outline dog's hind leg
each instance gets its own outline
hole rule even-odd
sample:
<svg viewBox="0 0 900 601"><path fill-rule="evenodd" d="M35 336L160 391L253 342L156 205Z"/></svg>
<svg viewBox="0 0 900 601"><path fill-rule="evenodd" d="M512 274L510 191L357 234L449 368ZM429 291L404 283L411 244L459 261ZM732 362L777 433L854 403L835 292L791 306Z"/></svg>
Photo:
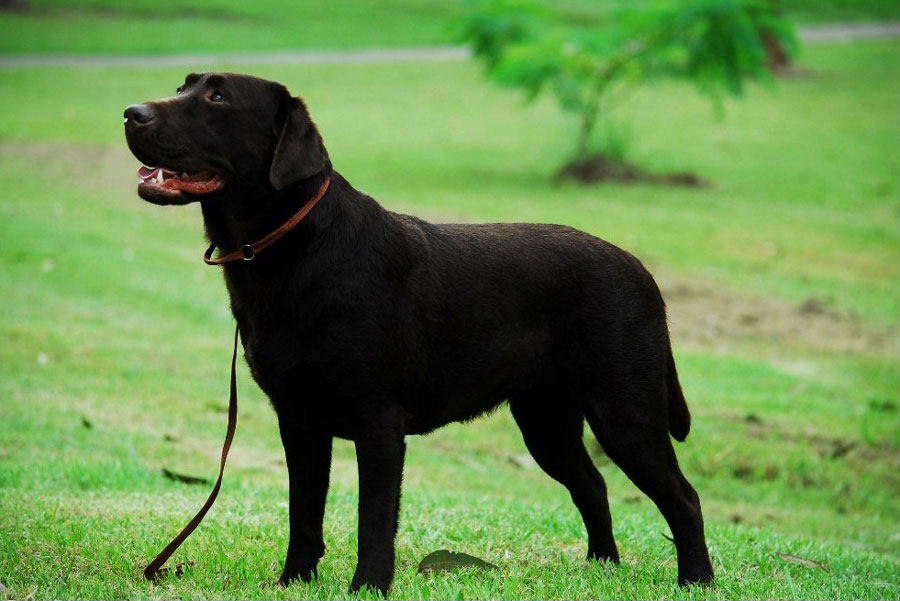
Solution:
<svg viewBox="0 0 900 601"><path fill-rule="evenodd" d="M607 454L624 472L634 484L656 504L670 527L676 548L678 563L678 581L680 585L696 582L710 582L714 577L705 540L702 514L698 495L680 470L670 438L666 408L665 386L650 384L664 380L651 378L623 377L614 379L619 383L619 389L604 391L603 397L598 397L584 404L587 421Z"/></svg>
<svg viewBox="0 0 900 601"><path fill-rule="evenodd" d="M548 401L554 393L545 395L526 395L510 400L511 412L522 433L525 444L540 467L550 476L565 486L569 491L574 503L580 512L588 534L588 558L609 560L618 563L619 557L613 535L605 482L588 455L583 442L583 429L584 417L579 406L562 399L551 407Z"/></svg>

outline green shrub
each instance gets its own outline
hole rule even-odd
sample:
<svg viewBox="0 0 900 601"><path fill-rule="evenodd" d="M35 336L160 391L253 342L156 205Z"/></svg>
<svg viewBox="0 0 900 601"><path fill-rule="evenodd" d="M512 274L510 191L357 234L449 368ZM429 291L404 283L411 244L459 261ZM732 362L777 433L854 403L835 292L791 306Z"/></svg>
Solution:
<svg viewBox="0 0 900 601"><path fill-rule="evenodd" d="M665 77L688 80L721 110L724 95L741 96L746 79L770 81L769 58L774 48L791 56L797 45L792 27L778 16L773 3L757 0L680 0L658 3L638 3L604 14L596 24L565 23L561 14L526 0L474 0L459 25L459 39L471 45L475 57L483 62L487 76L500 84L523 89L529 102L548 89L563 110L575 114L579 121L575 161L583 161L591 154L596 132L611 132L611 117L621 91L653 79ZM609 148L609 135L600 135L599 151L605 154L624 154L623 148Z"/></svg>

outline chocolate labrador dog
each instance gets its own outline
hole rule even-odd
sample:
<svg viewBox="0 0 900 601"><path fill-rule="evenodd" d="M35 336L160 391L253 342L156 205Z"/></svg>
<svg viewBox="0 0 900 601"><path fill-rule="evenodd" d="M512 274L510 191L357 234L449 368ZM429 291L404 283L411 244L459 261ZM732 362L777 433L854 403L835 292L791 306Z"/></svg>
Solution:
<svg viewBox="0 0 900 601"><path fill-rule="evenodd" d="M138 195L161 206L200 202L207 236L218 251L226 282L249 368L276 411L289 471L290 538L280 583L311 579L324 552L322 526L334 436L355 442L359 476L358 562L350 590L368 586L385 593L392 581L406 435L425 434L448 423L469 421L507 401L529 451L544 471L567 488L587 527L587 558L618 562L605 483L586 452L582 436L585 419L608 456L653 500L669 524L677 551L679 584L713 580L698 495L680 471L670 438L685 440L691 423L671 352L663 299L652 277L634 256L602 240L566 226L535 224L435 224L388 211L335 172L323 142L303 102L280 84L245 75L209 73L188 75L174 97L130 106L125 110L125 132L130 149L140 161Z"/></svg>

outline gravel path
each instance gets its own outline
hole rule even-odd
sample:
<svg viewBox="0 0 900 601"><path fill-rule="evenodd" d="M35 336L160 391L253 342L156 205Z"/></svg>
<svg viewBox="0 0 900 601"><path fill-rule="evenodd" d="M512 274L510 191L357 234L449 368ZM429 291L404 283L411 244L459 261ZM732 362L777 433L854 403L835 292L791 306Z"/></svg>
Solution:
<svg viewBox="0 0 900 601"><path fill-rule="evenodd" d="M0 69L8 69L38 67L164 67L171 66L210 67L222 65L275 64L328 64L332 63L351 64L434 61L459 61L470 57L468 48L448 46L383 49L275 51L271 52L203 53L151 55L86 55L58 54L0 55ZM799 27L797 31L802 43L847 42L862 39L874 39L900 37L900 22L882 22L878 23L842 23Z"/></svg>
<svg viewBox="0 0 900 601"><path fill-rule="evenodd" d="M380 49L334 50L311 50L259 52L236 52L146 55L71 55L67 54L51 55L0 55L0 68L35 67L148 67L268 64L328 64L333 63L348 64L412 62L425 61L457 61L470 57L467 48L448 46Z"/></svg>

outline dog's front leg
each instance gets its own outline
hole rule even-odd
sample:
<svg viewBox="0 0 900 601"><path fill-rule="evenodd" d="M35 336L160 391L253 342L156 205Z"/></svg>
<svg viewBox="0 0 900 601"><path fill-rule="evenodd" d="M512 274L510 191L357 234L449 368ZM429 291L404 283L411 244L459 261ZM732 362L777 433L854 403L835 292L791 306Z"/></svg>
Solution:
<svg viewBox="0 0 900 601"><path fill-rule="evenodd" d="M355 441L359 476L358 564L349 589L352 593L366 585L386 594L393 578L395 555L394 544L398 520L401 483L405 450L402 413L398 408L390 408L380 414Z"/></svg>
<svg viewBox="0 0 900 601"><path fill-rule="evenodd" d="M316 567L325 550L322 533L322 529L332 453L332 437L295 428L284 419L279 421L289 475L289 502L290 538L283 571L278 583L285 585L297 579L307 582L316 576Z"/></svg>

